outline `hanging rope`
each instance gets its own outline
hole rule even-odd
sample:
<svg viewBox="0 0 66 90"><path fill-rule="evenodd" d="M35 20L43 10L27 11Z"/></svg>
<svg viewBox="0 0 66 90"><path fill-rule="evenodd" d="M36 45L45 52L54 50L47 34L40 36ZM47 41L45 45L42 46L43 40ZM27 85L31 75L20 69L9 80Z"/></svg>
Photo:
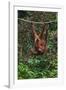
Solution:
<svg viewBox="0 0 66 90"><path fill-rule="evenodd" d="M25 22L32 23L32 22L36 24L40 24L49 23L53 23L58 21L56 20L44 22L38 22L27 20L19 18L17 19Z"/></svg>

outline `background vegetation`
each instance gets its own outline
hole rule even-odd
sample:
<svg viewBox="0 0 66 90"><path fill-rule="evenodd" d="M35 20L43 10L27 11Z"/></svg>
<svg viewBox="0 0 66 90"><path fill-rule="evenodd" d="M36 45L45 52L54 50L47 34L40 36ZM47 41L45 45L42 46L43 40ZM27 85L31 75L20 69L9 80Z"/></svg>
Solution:
<svg viewBox="0 0 66 90"><path fill-rule="evenodd" d="M42 78L53 78L57 77L58 72L57 69L58 71L57 65L58 67L57 52L57 22L49 23L48 26L49 24L48 33L48 42L47 44L48 50L47 54L40 55L36 56L38 55L33 55L29 58L28 63L24 63L26 62L24 61L27 54L30 48L34 46L32 35L31 26L31 24L20 20L18 19L18 79L27 79ZM19 9L18 14L18 18L22 18L24 19L36 21L38 22L43 21L50 21L57 20L57 12L46 12L30 11L20 11ZM39 32L42 30L42 25L36 24L35 25L36 31Z"/></svg>

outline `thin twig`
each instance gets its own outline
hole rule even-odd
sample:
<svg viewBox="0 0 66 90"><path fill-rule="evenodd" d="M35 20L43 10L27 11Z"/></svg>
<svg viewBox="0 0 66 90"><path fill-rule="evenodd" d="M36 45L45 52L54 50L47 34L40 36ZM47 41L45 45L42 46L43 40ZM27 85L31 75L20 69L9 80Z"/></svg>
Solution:
<svg viewBox="0 0 66 90"><path fill-rule="evenodd" d="M49 23L53 23L58 21L56 20L44 22L39 22L27 20L19 18L17 19L25 22L32 23L32 22L36 24L40 24Z"/></svg>

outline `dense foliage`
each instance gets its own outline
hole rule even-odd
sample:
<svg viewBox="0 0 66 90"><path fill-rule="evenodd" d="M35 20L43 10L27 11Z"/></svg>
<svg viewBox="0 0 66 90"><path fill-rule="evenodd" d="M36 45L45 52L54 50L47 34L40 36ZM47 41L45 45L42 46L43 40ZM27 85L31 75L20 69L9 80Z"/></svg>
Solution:
<svg viewBox="0 0 66 90"><path fill-rule="evenodd" d="M27 64L25 61L25 57L27 58L26 56L30 48L34 46L33 38L32 37L31 24L20 20L18 19L18 79L27 79L42 78L53 78L57 77L58 72L57 74L58 67L57 69L58 65L57 67L58 63L57 56L57 22L54 22L47 25L49 25L48 32L48 44L47 42L48 52L46 54L40 55L36 56L38 55L32 55L29 59ZM18 11L18 18L22 18L25 19L39 22L42 21L50 21L57 20L57 12L46 12L30 11ZM35 23L35 28L37 32L40 32L42 29L42 25L36 24Z"/></svg>

